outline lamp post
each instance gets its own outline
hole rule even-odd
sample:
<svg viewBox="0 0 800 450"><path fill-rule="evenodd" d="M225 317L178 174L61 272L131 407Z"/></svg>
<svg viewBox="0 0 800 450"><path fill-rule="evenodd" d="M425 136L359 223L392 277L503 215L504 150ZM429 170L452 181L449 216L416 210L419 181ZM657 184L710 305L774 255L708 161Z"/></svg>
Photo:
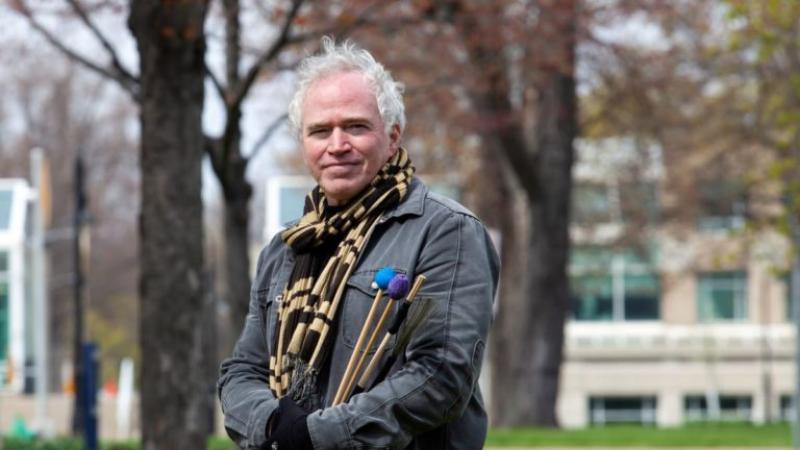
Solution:
<svg viewBox="0 0 800 450"><path fill-rule="evenodd" d="M45 229L50 223L50 206L51 198L50 191L49 168L42 149L34 148L31 154L31 179L35 191L34 206L31 210L32 232L31 241L32 277L34 281L31 286L33 301L34 319L37 324L34 328L35 367L36 417L35 425L41 434L47 435L51 432L47 404L49 391L48 376L49 329L48 280L46 270Z"/></svg>
<svg viewBox="0 0 800 450"><path fill-rule="evenodd" d="M75 395L72 428L75 435L82 433L86 424L85 409L81 403L84 396L84 365L82 361L84 328L83 323L84 295L85 283L84 272L88 258L88 240L89 236L88 221L88 200L85 190L85 172L82 152L79 148L76 156L74 170L74 181L75 211L73 223L74 306L74 344L73 354Z"/></svg>

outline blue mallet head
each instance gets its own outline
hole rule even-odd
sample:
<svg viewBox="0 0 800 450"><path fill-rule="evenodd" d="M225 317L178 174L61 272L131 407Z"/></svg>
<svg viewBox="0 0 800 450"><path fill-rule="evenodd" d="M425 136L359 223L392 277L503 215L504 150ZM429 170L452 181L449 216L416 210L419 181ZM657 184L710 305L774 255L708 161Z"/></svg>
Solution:
<svg viewBox="0 0 800 450"><path fill-rule="evenodd" d="M391 280L386 290L387 295L392 299L397 300L403 298L408 292L410 285L409 280L406 275L402 274L396 274Z"/></svg>
<svg viewBox="0 0 800 450"><path fill-rule="evenodd" d="M380 269L375 273L374 280L374 286L380 289L385 291L388 287L390 282L396 273L391 267L385 267Z"/></svg>

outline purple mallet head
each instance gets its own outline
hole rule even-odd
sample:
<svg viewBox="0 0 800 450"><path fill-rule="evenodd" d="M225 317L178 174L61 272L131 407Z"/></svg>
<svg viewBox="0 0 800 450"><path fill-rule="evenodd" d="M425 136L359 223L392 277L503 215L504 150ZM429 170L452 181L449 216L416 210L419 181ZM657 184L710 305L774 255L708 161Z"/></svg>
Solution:
<svg viewBox="0 0 800 450"><path fill-rule="evenodd" d="M380 289L385 291L388 287L390 282L394 277L397 273L390 267L385 267L380 269L375 273L374 280L376 287Z"/></svg>
<svg viewBox="0 0 800 450"><path fill-rule="evenodd" d="M395 300L402 299L408 292L410 285L409 280L406 275L402 274L397 274L390 281L386 290L387 295L391 298Z"/></svg>

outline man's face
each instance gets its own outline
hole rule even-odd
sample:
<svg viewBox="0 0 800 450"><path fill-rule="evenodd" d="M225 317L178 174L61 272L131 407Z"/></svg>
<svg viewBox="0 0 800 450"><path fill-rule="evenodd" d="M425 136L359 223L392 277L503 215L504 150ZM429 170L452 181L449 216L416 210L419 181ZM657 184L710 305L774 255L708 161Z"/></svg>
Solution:
<svg viewBox="0 0 800 450"><path fill-rule="evenodd" d="M301 139L304 150L304 160L312 175L323 190L331 206L344 204L367 186L381 168L398 149L400 134L399 127L395 125L387 136L384 123L380 116L375 97L363 75L357 72L339 72L317 79L308 89L302 108L302 120Z"/></svg>

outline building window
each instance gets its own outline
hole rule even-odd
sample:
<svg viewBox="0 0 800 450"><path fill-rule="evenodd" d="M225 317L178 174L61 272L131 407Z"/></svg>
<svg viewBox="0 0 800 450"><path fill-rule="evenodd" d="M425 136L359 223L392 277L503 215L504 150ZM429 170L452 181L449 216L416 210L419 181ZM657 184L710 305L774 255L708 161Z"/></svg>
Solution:
<svg viewBox="0 0 800 450"><path fill-rule="evenodd" d="M640 274L625 274L623 281L624 285L623 287L625 298L625 320L654 320L659 318L659 281L656 275L652 273L642 273Z"/></svg>
<svg viewBox="0 0 800 450"><path fill-rule="evenodd" d="M659 213L658 190L656 182L640 180L619 180L612 183L591 183L583 182L575 185L572 190L571 215L571 220L574 225L590 226L607 223L640 223L657 221Z"/></svg>
<svg viewBox="0 0 800 450"><path fill-rule="evenodd" d="M635 224L658 222L660 215L660 206L658 194L658 186L655 182L640 180L621 182L618 187L620 202L620 212L624 222Z"/></svg>
<svg viewBox="0 0 800 450"><path fill-rule="evenodd" d="M5 361L7 357L7 351L9 343L9 310L8 287L8 252L0 250L0 362Z"/></svg>
<svg viewBox="0 0 800 450"><path fill-rule="evenodd" d="M748 213L747 190L743 183L737 180L714 179L701 182L698 189L699 213L697 228L704 231L722 231L740 229L744 224Z"/></svg>
<svg viewBox="0 0 800 450"><path fill-rule="evenodd" d="M659 316L660 283L658 277L651 269L652 265L632 251L614 252L609 249L597 248L575 248L571 256L570 267L570 287L573 316L576 320L591 321L657 320Z"/></svg>
<svg viewBox="0 0 800 450"><path fill-rule="evenodd" d="M580 225L590 225L600 223L608 223L614 221L614 212L616 208L612 207L612 203L610 193L609 186L602 184L594 184L582 183L574 186L572 192L572 210L571 214L573 222Z"/></svg>
<svg viewBox="0 0 800 450"><path fill-rule="evenodd" d="M698 316L701 322L708 322L724 320L745 320L747 316L747 294L746 290L747 278L746 273L742 271L731 271L729 272L722 272L702 273L698 275Z"/></svg>
<svg viewBox="0 0 800 450"><path fill-rule="evenodd" d="M5 189L0 190L0 230L6 230L9 228L11 216L11 211L13 196L13 191Z"/></svg>
<svg viewBox="0 0 800 450"><path fill-rule="evenodd" d="M783 421L792 421L796 418L794 416L795 414L793 404L793 395L786 394L780 396L780 419Z"/></svg>
<svg viewBox="0 0 800 450"><path fill-rule="evenodd" d="M727 395L717 396L691 395L684 398L684 419L689 422L706 421L751 421L752 401L751 396L735 396Z"/></svg>
<svg viewBox="0 0 800 450"><path fill-rule="evenodd" d="M572 277L570 281L570 286L573 308L574 319L581 320L609 321L614 319L612 277L609 275L585 275Z"/></svg>
<svg viewBox="0 0 800 450"><path fill-rule="evenodd" d="M630 424L653 425L656 421L656 398L651 396L621 397L623 396L610 396L606 397L590 397L589 405L590 413L590 424L595 425L618 424Z"/></svg>
<svg viewBox="0 0 800 450"><path fill-rule="evenodd" d="M283 186L280 191L280 200L279 223L283 225L300 218L303 214L306 196L310 190L304 187L295 187Z"/></svg>

